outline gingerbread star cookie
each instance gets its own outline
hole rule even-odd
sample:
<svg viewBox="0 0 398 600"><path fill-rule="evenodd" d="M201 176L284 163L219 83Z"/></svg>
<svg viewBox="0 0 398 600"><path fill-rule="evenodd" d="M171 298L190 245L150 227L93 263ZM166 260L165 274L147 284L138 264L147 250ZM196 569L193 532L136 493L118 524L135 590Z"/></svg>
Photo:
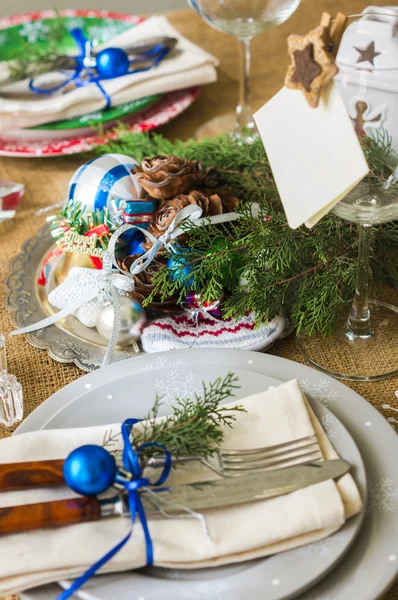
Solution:
<svg viewBox="0 0 398 600"><path fill-rule="evenodd" d="M303 92L310 106L314 108L318 106L319 100L323 89L327 82L331 80L337 73L338 69L334 62L334 58L330 51L330 40L328 28L321 25L304 36L296 35L290 35L288 38L288 50L292 61L288 69L285 80L285 86L291 89L300 90Z"/></svg>

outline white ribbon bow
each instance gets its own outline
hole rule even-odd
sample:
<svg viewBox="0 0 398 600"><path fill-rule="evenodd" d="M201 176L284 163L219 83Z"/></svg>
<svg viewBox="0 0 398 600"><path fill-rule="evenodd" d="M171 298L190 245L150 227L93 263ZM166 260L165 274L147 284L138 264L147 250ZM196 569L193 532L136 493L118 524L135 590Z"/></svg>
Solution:
<svg viewBox="0 0 398 600"><path fill-rule="evenodd" d="M56 313L40 321L17 330L11 332L10 335L17 335L29 333L42 329L54 324L60 320L75 312L80 307L96 298L102 303L112 302L114 306L114 320L112 333L101 366L106 366L110 361L114 349L116 345L120 326L120 295L123 295L134 290L134 281L129 274L124 274L119 271L115 272L112 267L115 258L108 252L103 253L103 261L102 276L100 280L98 288L95 288L84 294Z"/></svg>
<svg viewBox="0 0 398 600"><path fill-rule="evenodd" d="M195 326L195 337L194 341L190 344L189 348L192 348L197 341L199 337L199 320L202 315L205 319L207 318L213 321L218 322L219 320L211 314L211 310L212 311L218 308L221 302L220 300L216 300L209 305L208 306L200 305L198 307L192 306L185 302L181 303L181 305L184 309L188 316L193 322Z"/></svg>

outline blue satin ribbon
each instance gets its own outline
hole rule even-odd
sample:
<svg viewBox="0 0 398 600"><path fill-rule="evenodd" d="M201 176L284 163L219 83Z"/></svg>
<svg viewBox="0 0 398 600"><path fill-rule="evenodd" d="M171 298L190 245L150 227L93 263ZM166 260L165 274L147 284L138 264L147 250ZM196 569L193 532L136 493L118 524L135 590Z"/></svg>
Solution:
<svg viewBox="0 0 398 600"><path fill-rule="evenodd" d="M144 443L135 450L133 448L130 440L130 436L133 426L141 419L126 419L122 425L121 431L124 445L122 459L124 469L130 473L133 478L128 480L118 474L116 481L123 485L128 494L128 500L132 524L130 532L113 548L104 556L95 563L66 590L64 590L55 600L67 600L91 578L96 572L119 552L129 540L132 535L137 514L139 517L144 533L146 545L146 550L147 566L153 565L153 546L146 518L145 511L142 504L139 491L141 487L162 485L166 480L170 472L171 466L171 455L165 446L151 442ZM151 482L148 478L142 476L142 470L139 459L140 453L144 448L155 447L161 449L165 455L165 463L161 475L155 482Z"/></svg>
<svg viewBox="0 0 398 600"><path fill-rule="evenodd" d="M92 48L92 43L85 36L81 28L75 28L70 31L70 33L76 43L79 53L76 57L76 68L73 74L65 79L61 84L48 88L49 87L42 88L34 84L34 77L29 81L29 88L34 92L40 94L51 94L56 92L63 88L72 82L78 87L83 87L94 83L102 93L106 101L106 109L110 108L111 104L111 98L101 84L101 80L117 78L125 75L112 74L107 77L100 77L96 72L95 67L88 65ZM170 49L161 44L157 44L147 52L144 53L136 59L130 61L130 66L134 67L134 63L152 59L152 63L149 67L143 68L131 69L125 74L130 74L149 70L160 62L168 53Z"/></svg>

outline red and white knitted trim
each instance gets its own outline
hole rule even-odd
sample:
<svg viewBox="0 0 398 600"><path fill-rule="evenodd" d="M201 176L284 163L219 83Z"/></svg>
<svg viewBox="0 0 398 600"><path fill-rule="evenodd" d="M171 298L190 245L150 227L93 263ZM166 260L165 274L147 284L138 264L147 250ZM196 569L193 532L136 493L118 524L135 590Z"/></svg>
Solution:
<svg viewBox="0 0 398 600"><path fill-rule="evenodd" d="M266 324L262 324L256 328L253 315L250 314L235 321L231 319L225 321L207 319L200 321L197 327L188 315L182 314L152 321L143 331L141 340L144 351L148 353L170 350L189 348L225 348L255 350L263 350L282 334L285 326L285 319L278 314Z"/></svg>

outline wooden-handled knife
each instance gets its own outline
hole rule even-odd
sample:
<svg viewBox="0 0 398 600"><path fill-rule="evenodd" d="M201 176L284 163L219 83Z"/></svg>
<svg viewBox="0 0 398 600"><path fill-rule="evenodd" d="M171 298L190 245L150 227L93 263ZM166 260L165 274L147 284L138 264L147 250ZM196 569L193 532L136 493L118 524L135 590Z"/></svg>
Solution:
<svg viewBox="0 0 398 600"><path fill-rule="evenodd" d="M350 464L342 459L337 459L314 464L302 464L282 469L266 471L258 471L238 477L225 477L217 480L159 488L155 487L142 488L141 499L147 515L152 518L161 516L159 508L170 514L181 514L181 507L197 511L257 501L290 493L317 483L342 476L350 470ZM80 497L72 499L5 508L0 508L0 536L24 531L53 527L57 527L118 516L129 516L128 493L123 491L113 498L101 499L93 497Z"/></svg>

